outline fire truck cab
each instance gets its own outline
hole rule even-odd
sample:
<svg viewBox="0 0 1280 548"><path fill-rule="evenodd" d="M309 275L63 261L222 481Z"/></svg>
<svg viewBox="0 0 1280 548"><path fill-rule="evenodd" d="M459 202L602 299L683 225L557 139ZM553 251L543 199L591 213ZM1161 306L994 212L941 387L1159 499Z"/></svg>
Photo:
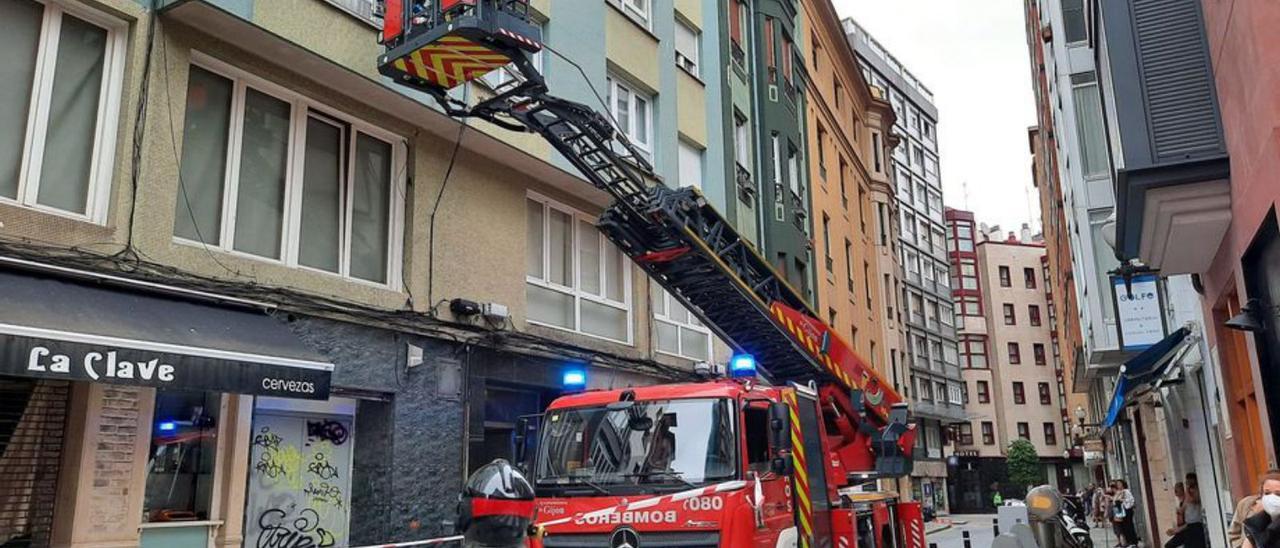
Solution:
<svg viewBox="0 0 1280 548"><path fill-rule="evenodd" d="M526 459L537 496L535 505L540 523L568 517L572 520L547 528L535 547L623 546L720 547L844 546L862 548L924 547L924 538L919 503L902 503L893 494L876 492L873 480L860 489L836 490L848 473L827 443L828 435L815 392L799 386L771 387L749 380L726 379L706 382L591 391L561 397L552 403L535 429L518 429L516 457ZM598 513L599 508L627 507L617 512ZM919 522L918 533L899 524ZM687 496L691 489L706 487L699 496ZM639 508L627 501L655 501ZM536 437L536 449L525 453Z"/></svg>

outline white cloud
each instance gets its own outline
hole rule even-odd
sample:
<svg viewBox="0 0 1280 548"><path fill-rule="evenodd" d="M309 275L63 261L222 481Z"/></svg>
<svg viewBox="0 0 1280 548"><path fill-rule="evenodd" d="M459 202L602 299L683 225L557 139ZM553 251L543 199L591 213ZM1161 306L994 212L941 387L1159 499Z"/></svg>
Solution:
<svg viewBox="0 0 1280 548"><path fill-rule="evenodd" d="M833 0L840 17L853 17L934 93L939 115L939 134L945 205L975 211L978 220L1012 229L1027 221L1039 228L1039 201L1031 179L1031 161L1026 128L1037 124L1022 0Z"/></svg>

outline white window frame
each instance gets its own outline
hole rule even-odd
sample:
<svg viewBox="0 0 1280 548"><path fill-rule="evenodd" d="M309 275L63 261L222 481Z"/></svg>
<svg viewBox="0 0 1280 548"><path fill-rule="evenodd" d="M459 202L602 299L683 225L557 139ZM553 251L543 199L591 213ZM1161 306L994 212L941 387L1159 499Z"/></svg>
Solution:
<svg viewBox="0 0 1280 548"><path fill-rule="evenodd" d="M606 78L608 89L608 102L610 113L615 121L620 119L616 99L621 91L625 91L630 98L628 102L628 128L618 128L630 141L633 145L651 159L653 154L654 116L655 101L654 96L640 91L617 75L610 73ZM646 130L643 136L636 131L637 107L636 97L643 99L647 104L644 117Z"/></svg>
<svg viewBox="0 0 1280 548"><path fill-rule="evenodd" d="M234 256L342 278L347 281L379 288L399 291L403 289L402 275L404 220L407 153L403 137L368 123L199 51L191 51L190 64L232 81L231 119L228 127L226 171L224 177L219 241L217 245L188 239L173 234L174 243L214 250ZM305 159L306 127L313 110L316 117L327 123L338 121L349 125L345 137L349 146L361 133L390 144L392 150L390 204L388 220L387 282L381 283L350 276L350 231L351 201L346 199L353 181L355 147L347 146L343 186L340 190L344 202L344 224L340 234L339 273L299 264L300 232L304 183L302 165ZM234 249L235 226L245 98L249 88L290 105L290 129L285 172L285 199L282 215L281 258L270 258Z"/></svg>
<svg viewBox="0 0 1280 548"><path fill-rule="evenodd" d="M609 0L627 16L646 29L651 29L651 24L652 0Z"/></svg>
<svg viewBox="0 0 1280 548"><path fill-rule="evenodd" d="M596 218L559 201L533 191L527 191L526 199L543 204L543 233L542 270L544 274L550 271L549 234L549 211L553 209L570 216L572 226L569 245L572 251L570 279L572 287L549 281L526 273L526 284L538 287L572 297L574 326L570 328L535 320L526 316L527 323L630 346L634 344L634 309L632 305L632 270L630 261L623 261L623 301L615 301L604 296L588 293L580 288L579 227L580 222L595 223ZM626 311L626 340L619 340L582 330L582 319L581 304L582 300ZM600 242L599 256L604 258L606 246L612 244L602 236ZM606 288L606 271L602 264L600 270L600 288Z"/></svg>
<svg viewBox="0 0 1280 548"><path fill-rule="evenodd" d="M653 309L653 318L655 322L671 325L677 329L677 353L672 353L658 348L656 332L653 338L654 352L691 360L705 360L710 361L714 359L713 346L715 337L711 330L699 321L693 313L686 308L686 312L690 321L682 322L670 317L671 306L684 306L665 289L661 289L664 302L660 305L656 302L652 303ZM684 345L684 339L681 335L680 330L688 330L707 335L706 358L695 357L687 354Z"/></svg>
<svg viewBox="0 0 1280 548"><path fill-rule="evenodd" d="M702 32L695 26L688 23L678 16L675 20L675 62L677 66L695 78L700 78L700 50L702 42ZM693 43L693 52L681 51L679 36L682 26L685 31L692 35Z"/></svg>
<svg viewBox="0 0 1280 548"><path fill-rule="evenodd" d="M69 5L49 0L35 0L44 7L36 55L36 60L19 169L16 199L0 197L0 203L9 203L51 214L102 225L106 225L112 184L127 43L128 23L77 4ZM68 14L105 30L107 34L104 50L102 80L95 123L85 210L83 214L37 203L39 186L48 129L50 104L55 77L56 63L63 14Z"/></svg>

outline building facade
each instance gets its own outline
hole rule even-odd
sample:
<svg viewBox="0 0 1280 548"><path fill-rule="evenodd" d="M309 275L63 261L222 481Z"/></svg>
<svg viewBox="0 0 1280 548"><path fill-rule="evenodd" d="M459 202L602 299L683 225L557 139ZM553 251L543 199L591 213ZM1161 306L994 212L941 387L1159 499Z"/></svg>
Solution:
<svg viewBox="0 0 1280 548"><path fill-rule="evenodd" d="M877 231L872 194L873 185L887 186L887 175L882 164L877 171L869 135L883 133L891 114L888 104L873 95L846 40L837 14L829 0L821 0L802 4L803 27L808 30L804 60L808 72L806 117L809 178L813 181L811 217L814 221L814 248L820 264L817 280L817 308L827 322L873 367L888 377L884 306Z"/></svg>
<svg viewBox="0 0 1280 548"><path fill-rule="evenodd" d="M805 120L808 75L801 55L802 19L798 0L732 0L722 10L716 2L707 2L707 13L718 13L724 32L718 33L718 49L723 59L718 87L724 110L721 115L723 143L732 143L731 151L725 153L725 173L733 174L733 192L724 193L725 215L743 235L747 235L791 285L812 302L816 298L814 259L811 238L813 221L810 217L812 194L808 165Z"/></svg>
<svg viewBox="0 0 1280 548"><path fill-rule="evenodd" d="M1047 251L1042 261L1055 366L1060 372L1059 379L1060 397L1064 403L1064 432L1068 433L1069 450L1075 489L1078 493L1090 484L1098 485L1105 482L1105 473L1101 466L1104 450L1097 441L1086 438L1083 424L1096 422L1090 415L1092 408L1085 383L1077 382L1083 378L1084 358L1078 308L1071 263L1070 238L1066 231L1066 222L1061 206L1060 185L1056 168L1056 146L1051 135L1035 127L1027 131L1033 158L1033 183L1037 188L1042 220L1042 240Z"/></svg>
<svg viewBox="0 0 1280 548"><path fill-rule="evenodd" d="M388 86L376 73L378 24L371 2L315 0L291 3L208 0L151 3L14 0L0 6L7 30L3 108L7 123L0 200L0 272L5 288L0 344L0 437L13 441L0 446L0 539L42 546L253 546L286 530L317 545L345 546L427 538L452 531L457 493L467 472L508 452L516 417L538 412L559 393L565 370L586 371L588 387L618 387L684 377L696 362L723 362L728 354L707 329L656 288L591 226L606 201L535 137L450 120L416 95ZM665 183L724 189L721 140L722 102L698 80L701 68L723 65L701 41L718 37L715 2L603 2L587 5L533 1L547 41L584 68L589 84L565 60L544 54L541 63L557 93L595 105L594 86L625 132L651 157ZM459 91L473 97L489 93L506 75ZM500 305L479 316L457 299Z"/></svg>
<svg viewBox="0 0 1280 548"><path fill-rule="evenodd" d="M1003 474L1009 444L1018 439L1030 440L1045 467L1045 481L1063 491L1076 491L1070 457L1070 438L1064 420L1066 413L1065 389L1060 384L1060 369L1052 356L1053 332L1050 315L1050 292L1045 280L1045 246L1025 228L1021 236L977 225L971 212L948 209L946 213L953 240L952 253L956 276L952 281L960 299L978 304L961 311L959 318L960 359L964 370L970 420L957 426L956 446L958 465L953 477L959 499L952 502L954 510L968 512L994 510L991 501L996 491L1014 499L1026 496Z"/></svg>
<svg viewBox="0 0 1280 548"><path fill-rule="evenodd" d="M1275 262L1272 258L1278 237L1275 204L1278 196L1273 180L1266 175L1275 163L1271 134L1280 119L1280 114L1266 98L1274 88L1278 73L1272 61L1280 54L1280 45L1271 34L1257 35L1255 29L1278 16L1277 6L1255 1L1243 2L1235 13L1209 2L1200 3L1211 59L1233 59L1230 63L1215 61L1213 79L1229 161L1229 210L1219 203L1208 208L1221 214L1229 211L1229 224L1220 243L1211 249L1212 260L1203 271L1196 271L1204 289L1201 300L1205 312L1206 335L1218 352L1209 358L1220 365L1223 416L1225 452L1232 495L1241 496L1255 489L1259 472L1277 467L1277 441L1280 437L1277 385L1277 341L1275 327L1253 333L1227 329L1224 324L1257 298L1251 309L1263 324L1275 320L1268 312L1277 301ZM1149 236L1144 233L1139 241L1145 243Z"/></svg>
<svg viewBox="0 0 1280 548"><path fill-rule="evenodd" d="M1118 257L1161 276L1175 323L1168 331L1183 325L1190 331L1187 355L1176 355L1160 373L1165 379L1180 375L1186 382L1143 396L1150 383L1116 389L1111 405L1124 404L1119 418L1145 423L1163 421L1170 438L1169 447L1146 447L1148 453L1167 451L1169 466L1144 472L1149 483L1156 484L1163 474L1193 471L1211 483L1209 534L1214 541L1225 538L1223 532L1234 501L1257 490L1258 476L1275 466L1275 400L1267 396L1274 383L1274 335L1270 334L1274 245L1276 236L1274 185L1257 183L1273 155L1259 152L1275 125L1275 109L1250 94L1270 89L1274 78L1268 60L1276 50L1276 41L1253 36L1253 24L1279 14L1274 7L1252 2L1230 12L1210 2L1178 1L1157 12L1090 2L1100 74L1117 205L1114 242ZM1145 32L1154 26L1184 28L1183 32L1167 35ZM1176 442L1187 438L1198 440L1190 446ZM1158 540L1161 528L1153 528L1152 536Z"/></svg>
<svg viewBox="0 0 1280 548"><path fill-rule="evenodd" d="M1073 345L1071 391L1089 395L1082 420L1072 408L1070 418L1075 419L1082 451L1088 447L1086 464L1097 480L1123 478L1140 493L1142 485L1131 425L1123 424L1103 440L1099 426L1104 418L1120 365L1133 354L1120 349L1114 289L1109 273L1120 265L1105 237L1105 228L1114 213L1115 203L1111 174L1107 168L1106 135L1093 45L1089 40L1085 3L1077 0L1030 0L1026 1L1027 40L1031 59L1030 76L1035 91L1041 150L1040 165L1053 171L1052 176L1037 176L1042 201L1052 207L1043 220L1046 238L1057 252L1049 260L1052 284L1073 295L1070 303L1075 309L1080 339L1059 340L1059 346ZM1053 212L1061 211L1062 223L1056 222ZM1063 252L1070 252L1070 260L1065 262ZM1139 524L1148 516L1138 515Z"/></svg>
<svg viewBox="0 0 1280 548"><path fill-rule="evenodd" d="M1187 294L1202 291L1202 281L1184 275L1208 264L1211 249L1225 232L1226 149L1222 137L1201 10L1198 2L1166 2L1156 11L1140 4L1067 1L1027 2L1028 40L1032 53L1040 126L1033 131L1033 146L1039 141L1037 165L1057 165L1050 171L1036 170L1048 240L1060 247L1064 231L1073 256L1068 262L1060 251L1048 259L1058 285L1075 284L1085 360L1077 359L1072 385L1088 390L1089 404L1072 410L1073 428L1094 479L1126 478L1139 499L1138 530L1145 541L1160 545L1173 522L1172 489L1176 483L1197 483L1206 512L1206 532L1216 542L1222 541L1230 506L1220 433L1224 420L1212 396L1224 382L1210 361L1216 352L1203 334L1215 324ZM1183 28L1182 33L1150 33L1150 28ZM1089 313L1100 296L1104 316ZM1241 437L1251 438L1256 429L1244 428ZM1123 364L1120 376L1111 368Z"/></svg>
<svg viewBox="0 0 1280 548"><path fill-rule="evenodd" d="M904 338L899 353L890 355L891 368L901 367L907 377L906 386L921 427L913 476L915 495L930 506L945 511L948 499L946 484L950 439L948 427L965 419L961 388L963 380L958 363L954 314L949 276L936 127L938 116L931 92L856 22L846 18L843 26L871 86L884 89L895 116L894 137L897 141L891 158L884 159L894 178L895 203L888 213L898 224L897 252L904 271L895 287ZM873 134L873 141L883 138Z"/></svg>

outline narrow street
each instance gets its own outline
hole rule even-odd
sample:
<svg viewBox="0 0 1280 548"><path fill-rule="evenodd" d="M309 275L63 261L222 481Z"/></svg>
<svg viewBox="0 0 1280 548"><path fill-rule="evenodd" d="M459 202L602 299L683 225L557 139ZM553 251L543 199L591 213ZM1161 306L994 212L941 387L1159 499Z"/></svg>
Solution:
<svg viewBox="0 0 1280 548"><path fill-rule="evenodd" d="M968 548L985 548L991 546L994 540L992 522L995 514L981 514L979 515L955 515L949 516L953 523L952 527L927 535L927 542L937 548L966 548L964 541L964 533L968 531L970 543ZM1114 533L1108 528L1091 530L1095 548L1111 548L1115 542Z"/></svg>

